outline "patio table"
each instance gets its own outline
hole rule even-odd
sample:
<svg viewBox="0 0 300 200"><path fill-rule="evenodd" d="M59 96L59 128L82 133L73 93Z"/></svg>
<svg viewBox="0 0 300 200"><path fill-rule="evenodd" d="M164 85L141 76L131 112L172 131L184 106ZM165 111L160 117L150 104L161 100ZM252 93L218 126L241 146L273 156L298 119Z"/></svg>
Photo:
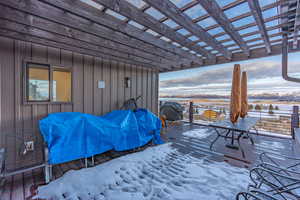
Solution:
<svg viewBox="0 0 300 200"><path fill-rule="evenodd" d="M247 117L243 118L240 118L237 122L233 124L230 120L230 119L221 120L221 121L212 122L212 123L208 125L213 128L217 134L217 136L213 141L210 146L211 150L214 144L220 137L225 138L225 140L230 139L231 139L231 143L226 145L226 147L234 149L240 149L244 158L245 158L245 154L243 149L241 145L240 146L240 141L241 137L248 138L249 138L252 144L253 145L254 145L254 141L252 137L249 134L251 129L253 129L256 131L257 135L258 133L254 126L255 126L259 119L260 118L252 117ZM234 140L237 140L238 146L234 145ZM227 131L223 132L219 131L218 129L224 129Z"/></svg>

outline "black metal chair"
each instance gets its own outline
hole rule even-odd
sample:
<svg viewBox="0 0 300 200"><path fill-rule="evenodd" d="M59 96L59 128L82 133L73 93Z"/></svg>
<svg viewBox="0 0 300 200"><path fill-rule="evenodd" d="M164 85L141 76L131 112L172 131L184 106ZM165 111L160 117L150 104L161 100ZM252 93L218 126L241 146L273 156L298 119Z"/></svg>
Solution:
<svg viewBox="0 0 300 200"><path fill-rule="evenodd" d="M253 168L250 172L250 178L254 184L250 186L258 189L263 190L268 194L273 197L282 199L286 200L291 199L300 199L300 173L283 168L281 168L271 164L264 163L257 167Z"/></svg>
<svg viewBox="0 0 300 200"><path fill-rule="evenodd" d="M238 193L236 196L236 200L282 200L280 199L275 197L269 194L262 190L257 190L259 189L252 188L252 189L247 191Z"/></svg>

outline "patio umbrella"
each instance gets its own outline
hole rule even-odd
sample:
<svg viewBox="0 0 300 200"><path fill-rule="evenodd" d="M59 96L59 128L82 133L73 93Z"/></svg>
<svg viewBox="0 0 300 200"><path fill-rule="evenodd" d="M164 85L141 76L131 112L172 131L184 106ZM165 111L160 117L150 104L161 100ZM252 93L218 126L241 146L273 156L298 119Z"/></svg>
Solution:
<svg viewBox="0 0 300 200"><path fill-rule="evenodd" d="M237 121L240 114L241 108L241 96L240 91L241 91L240 72L240 66L239 64L235 64L234 67L232 81L231 97L230 106L230 119L232 123L238 122Z"/></svg>
<svg viewBox="0 0 300 200"><path fill-rule="evenodd" d="M241 111L240 115L243 119L247 114L248 110L248 105L247 88L247 74L245 71L242 73L241 88Z"/></svg>

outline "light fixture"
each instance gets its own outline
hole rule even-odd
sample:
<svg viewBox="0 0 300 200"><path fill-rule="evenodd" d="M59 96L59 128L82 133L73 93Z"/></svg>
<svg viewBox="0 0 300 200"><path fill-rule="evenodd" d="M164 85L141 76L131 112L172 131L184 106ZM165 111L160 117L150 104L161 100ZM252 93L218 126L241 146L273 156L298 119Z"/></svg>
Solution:
<svg viewBox="0 0 300 200"><path fill-rule="evenodd" d="M125 88L131 88L131 78L129 77L125 77Z"/></svg>

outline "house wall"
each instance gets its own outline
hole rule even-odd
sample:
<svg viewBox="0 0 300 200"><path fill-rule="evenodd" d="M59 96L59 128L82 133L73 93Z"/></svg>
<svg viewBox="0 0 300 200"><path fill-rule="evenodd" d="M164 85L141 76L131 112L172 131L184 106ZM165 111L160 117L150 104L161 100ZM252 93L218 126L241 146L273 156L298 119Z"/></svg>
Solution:
<svg viewBox="0 0 300 200"><path fill-rule="evenodd" d="M129 65L101 59L64 50L6 38L0 37L0 91L1 96L0 101L0 143L1 147L6 147L7 155L6 165L8 170L12 170L21 167L30 165L34 165L43 161L42 145L43 141L38 129L38 121L50 113L59 112L81 112L101 115L121 107L122 103L127 99L141 95L143 97L139 102L139 106L146 108L156 113L158 112L158 72L152 69ZM61 66L72 67L73 74L72 78L73 90L72 96L73 100L72 104L23 104L23 75L24 60L30 60L40 62L55 64ZM22 156L19 154L22 142L33 140L35 145L35 151ZM132 81L131 88L124 88L124 77L131 77ZM97 88L97 80L105 80L105 88L101 89Z"/></svg>

